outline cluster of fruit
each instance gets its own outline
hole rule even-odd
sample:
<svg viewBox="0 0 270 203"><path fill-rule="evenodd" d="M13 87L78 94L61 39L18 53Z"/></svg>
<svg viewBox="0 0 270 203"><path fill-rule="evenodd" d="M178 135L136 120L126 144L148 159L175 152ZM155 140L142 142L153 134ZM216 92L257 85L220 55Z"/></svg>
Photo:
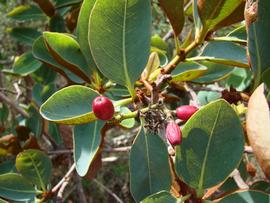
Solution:
<svg viewBox="0 0 270 203"><path fill-rule="evenodd" d="M102 96L97 96L93 101L92 105L92 109L96 117L101 120L110 120L112 119L115 112L113 104L111 100L106 97ZM180 128L177 123L174 122L176 121L169 121L166 128L166 137L169 142L172 146L180 145L182 140L182 133ZM178 107L176 110L176 114L177 118L181 120L186 122L198 109L197 107L189 105L185 105Z"/></svg>
<svg viewBox="0 0 270 203"><path fill-rule="evenodd" d="M182 133L180 127L174 122L176 121L169 121L166 128L166 137L169 142L172 146L179 145L181 144L182 138ZM178 119L180 119L185 122L199 109L195 106L188 105L184 105L182 106L181 106L176 109L176 115Z"/></svg>

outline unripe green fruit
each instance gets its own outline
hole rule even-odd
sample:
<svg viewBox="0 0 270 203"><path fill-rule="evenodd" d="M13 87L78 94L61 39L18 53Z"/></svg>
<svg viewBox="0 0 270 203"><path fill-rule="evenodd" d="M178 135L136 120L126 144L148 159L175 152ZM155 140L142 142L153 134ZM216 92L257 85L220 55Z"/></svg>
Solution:
<svg viewBox="0 0 270 203"><path fill-rule="evenodd" d="M102 96L99 96L95 98L92 103L92 109L95 116L101 120L108 120L112 119L113 116L115 111L114 108L112 101L106 97Z"/></svg>

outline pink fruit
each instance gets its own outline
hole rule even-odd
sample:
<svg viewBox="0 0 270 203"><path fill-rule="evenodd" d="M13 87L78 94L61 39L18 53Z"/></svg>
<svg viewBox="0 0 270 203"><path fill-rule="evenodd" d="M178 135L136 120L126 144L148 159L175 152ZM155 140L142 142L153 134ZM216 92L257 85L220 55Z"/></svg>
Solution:
<svg viewBox="0 0 270 203"><path fill-rule="evenodd" d="M182 140L182 135L180 127L173 121L171 121L167 124L166 131L166 137L168 141L169 141L171 145L175 146L176 145L180 145Z"/></svg>
<svg viewBox="0 0 270 203"><path fill-rule="evenodd" d="M178 118L184 121L186 121L199 109L195 106L188 105L184 105L179 107L176 109L176 114Z"/></svg>
<svg viewBox="0 0 270 203"><path fill-rule="evenodd" d="M106 97L102 96L99 96L95 98L92 103L92 109L96 117L100 119L101 120L108 120L112 119L113 116L115 111L114 108L112 101Z"/></svg>

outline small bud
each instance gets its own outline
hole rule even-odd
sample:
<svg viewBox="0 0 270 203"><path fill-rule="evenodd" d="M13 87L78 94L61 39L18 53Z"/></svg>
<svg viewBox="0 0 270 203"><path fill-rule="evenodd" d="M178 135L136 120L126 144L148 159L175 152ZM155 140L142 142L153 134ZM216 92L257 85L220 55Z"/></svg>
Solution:
<svg viewBox="0 0 270 203"><path fill-rule="evenodd" d="M182 135L180 127L173 121L171 121L167 124L166 131L166 137L168 141L169 141L172 146L179 145L181 144L182 139Z"/></svg>
<svg viewBox="0 0 270 203"><path fill-rule="evenodd" d="M102 120L108 120L112 119L113 116L115 111L114 108L112 101L106 97L102 96L97 96L92 103L92 108L93 112L97 118L101 119Z"/></svg>
<svg viewBox="0 0 270 203"><path fill-rule="evenodd" d="M179 107L176 109L176 114L178 118L184 121L186 121L199 109L195 106L188 105L184 105Z"/></svg>

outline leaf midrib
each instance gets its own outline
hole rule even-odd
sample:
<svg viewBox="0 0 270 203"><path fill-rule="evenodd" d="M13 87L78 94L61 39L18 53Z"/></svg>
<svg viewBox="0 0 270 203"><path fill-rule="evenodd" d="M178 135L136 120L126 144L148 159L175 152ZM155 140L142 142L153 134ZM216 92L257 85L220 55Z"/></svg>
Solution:
<svg viewBox="0 0 270 203"><path fill-rule="evenodd" d="M46 190L45 185L42 178L40 173L33 158L29 152L28 156L32 162L35 170L38 177L38 179L41 185L40 185L43 190L45 191Z"/></svg>
<svg viewBox="0 0 270 203"><path fill-rule="evenodd" d="M206 164L209 152L210 146L213 136L214 132L216 128L217 122L220 115L221 107L222 105L220 104L213 126L211 130L211 132L209 136L209 139L207 145L206 151L202 165L200 177L199 182L198 189L201 190L203 189L203 185L205 173Z"/></svg>
<svg viewBox="0 0 270 203"><path fill-rule="evenodd" d="M151 191L149 191L151 194L152 190L152 184L151 171L150 162L149 151L148 147L149 148L147 137L147 135L145 134L143 135L145 140L146 154L147 164L148 168L148 172L149 182L148 180L149 186L149 190Z"/></svg>

